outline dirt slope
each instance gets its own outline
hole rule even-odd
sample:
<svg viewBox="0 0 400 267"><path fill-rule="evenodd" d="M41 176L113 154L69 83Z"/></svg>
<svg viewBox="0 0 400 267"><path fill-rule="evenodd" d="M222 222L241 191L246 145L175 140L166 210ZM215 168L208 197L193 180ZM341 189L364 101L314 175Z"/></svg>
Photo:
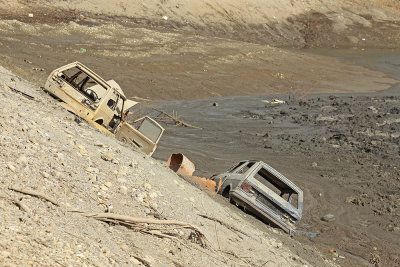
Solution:
<svg viewBox="0 0 400 267"><path fill-rule="evenodd" d="M362 46L399 47L399 5L398 1L356 0L348 1L310 0L306 1L292 0L273 0L269 1L255 0L225 0L221 1L209 0L197 1L185 0L175 1L169 0L149 1L113 0L109 1L101 0L83 1L71 0L65 1L53 0L49 1L37 0L27 2L19 0L11 3L3 0L2 10L8 10L2 16L8 18L20 13L22 19L26 19L28 14L32 12L39 17L43 15L48 20L56 21L67 16L78 18L85 16L98 16L122 17L133 20L140 25L149 26L160 26L168 28L183 30L188 32L227 37L240 40L284 46Z"/></svg>
<svg viewBox="0 0 400 267"><path fill-rule="evenodd" d="M74 122L74 116L57 105L53 99L1 67L0 72L0 127L1 131L0 148L0 262L6 266L32 265L37 266L103 266L107 265L182 266L240 266L297 266L308 265L331 266L310 247L303 247L283 234L266 227L263 231L255 229L244 220L243 215L217 203L213 198L179 178L160 162L120 144L116 140L93 129L84 123ZM207 249L198 244L199 236L192 231L181 227L144 224L130 228L117 224L107 224L70 210L97 213L101 213L107 210L113 213L158 220L171 219L183 221L197 226L207 240ZM56 206L48 201L13 191L8 188L21 188L42 192L61 206ZM238 230L231 230L217 222L198 216L201 214L218 219ZM10 90L8 85L35 97L34 101ZM171 238L160 238L164 234Z"/></svg>

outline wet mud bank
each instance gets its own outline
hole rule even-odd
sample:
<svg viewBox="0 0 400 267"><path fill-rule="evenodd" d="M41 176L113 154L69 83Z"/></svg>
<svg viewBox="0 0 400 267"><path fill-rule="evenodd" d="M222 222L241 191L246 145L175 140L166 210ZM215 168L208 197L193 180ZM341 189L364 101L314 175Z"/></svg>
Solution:
<svg viewBox="0 0 400 267"><path fill-rule="evenodd" d="M305 242L311 241L324 253L329 254L329 249L335 249L347 259L337 258L344 264L366 264L354 257L346 256L344 252L359 256L373 263L380 263L386 266L399 264L399 256L398 252L400 232L400 167L398 163L400 159L400 121L399 117L400 87L393 88L392 93L366 94L328 94L312 95L302 98L297 95L282 95L251 97L223 98L200 101L181 101L162 106L164 110L178 112L184 120L203 128L203 130L169 126L155 156L164 159L172 152L182 152L195 162L198 174L207 176L224 170L233 165L236 161L244 159L258 159L266 162L292 180L305 191L304 213L300 230L315 233L315 237L299 233L296 238ZM322 222L321 217L329 213L335 216L332 222ZM275 104L267 103L275 98L283 100L285 104Z"/></svg>

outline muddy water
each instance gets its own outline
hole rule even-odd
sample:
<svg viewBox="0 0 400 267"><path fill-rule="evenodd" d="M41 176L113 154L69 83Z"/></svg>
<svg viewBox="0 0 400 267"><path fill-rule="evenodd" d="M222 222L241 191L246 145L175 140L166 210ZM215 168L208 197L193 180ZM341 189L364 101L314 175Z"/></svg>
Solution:
<svg viewBox="0 0 400 267"><path fill-rule="evenodd" d="M355 48L353 49L313 49L307 51L309 52L326 56L337 58L343 61L363 66L370 69L380 71L386 73L390 76L400 81L400 49L365 49ZM400 84L392 86L394 87L381 93L390 95L393 94L400 94Z"/></svg>
<svg viewBox="0 0 400 267"><path fill-rule="evenodd" d="M187 151L188 156L192 155L201 158L200 162L209 159L213 161L205 166L198 165L200 171L206 174L220 170L220 165L228 167L230 163L243 158L243 153L249 146L254 145L253 138L247 134L252 132L259 136L265 131L265 125L261 125L257 120L249 120L239 114L265 106L264 100L280 99L285 100L292 100L299 96L289 94L272 94L263 96L217 98L206 100L176 101L160 107L161 109L177 111L183 119L193 124L204 128L204 131L179 127L168 127L168 131L155 156L165 158L169 155L170 151L181 150ZM400 50L388 50L370 49L366 50L356 49L316 49L305 51L309 53L313 53L337 58L341 60L366 67L370 69L383 72L399 81L399 83L389 89L375 94L380 96L389 95L400 95ZM256 149L247 158L268 157L263 150L260 155ZM282 127L292 127L299 131L313 131L309 129L304 129L289 124ZM206 152L202 146L212 145ZM234 140L239 138L242 142L234 142ZM320 94L311 97L324 95Z"/></svg>
<svg viewBox="0 0 400 267"><path fill-rule="evenodd" d="M295 238L307 243L315 243L327 257L336 257L329 254L329 249L336 249L343 258L336 258L340 263L346 265L358 265L381 262L389 266L399 264L400 230L400 175L399 171L400 153L399 147L400 125L400 86L397 85L387 91L371 94L329 94L311 95L304 98L291 94L282 94L246 97L229 97L198 101L177 101L158 107L169 112L176 111L184 121L203 128L202 130L166 125L166 132L154 157L166 160L171 153L182 152L196 164L197 174L206 176L226 169L237 161L245 159L256 159L263 160L295 182L305 191L305 209L300 230L314 235L300 234ZM335 57L381 71L400 80L400 53L396 51L377 51L320 50L315 52ZM321 222L320 218L327 213L335 214L335 220L329 223ZM274 105L266 102L277 98L287 103ZM347 255L358 255L353 258Z"/></svg>

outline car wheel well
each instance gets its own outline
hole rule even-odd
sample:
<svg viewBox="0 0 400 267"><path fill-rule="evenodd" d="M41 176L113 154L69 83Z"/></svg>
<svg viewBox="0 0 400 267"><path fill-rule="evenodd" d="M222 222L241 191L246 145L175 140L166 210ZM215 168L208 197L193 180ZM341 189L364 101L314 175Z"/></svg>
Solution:
<svg viewBox="0 0 400 267"><path fill-rule="evenodd" d="M230 189L230 185L229 185L225 187L221 194L222 196L228 198L229 196Z"/></svg>

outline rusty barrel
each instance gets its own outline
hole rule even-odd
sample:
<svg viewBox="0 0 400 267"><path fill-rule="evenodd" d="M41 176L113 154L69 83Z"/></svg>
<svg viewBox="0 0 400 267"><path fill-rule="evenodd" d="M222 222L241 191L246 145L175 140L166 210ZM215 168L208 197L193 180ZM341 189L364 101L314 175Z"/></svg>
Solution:
<svg viewBox="0 0 400 267"><path fill-rule="evenodd" d="M186 175L192 176L195 170L195 165L187 158L181 153L175 153L177 154L172 154L169 158L167 162L167 166L175 172L180 173Z"/></svg>

